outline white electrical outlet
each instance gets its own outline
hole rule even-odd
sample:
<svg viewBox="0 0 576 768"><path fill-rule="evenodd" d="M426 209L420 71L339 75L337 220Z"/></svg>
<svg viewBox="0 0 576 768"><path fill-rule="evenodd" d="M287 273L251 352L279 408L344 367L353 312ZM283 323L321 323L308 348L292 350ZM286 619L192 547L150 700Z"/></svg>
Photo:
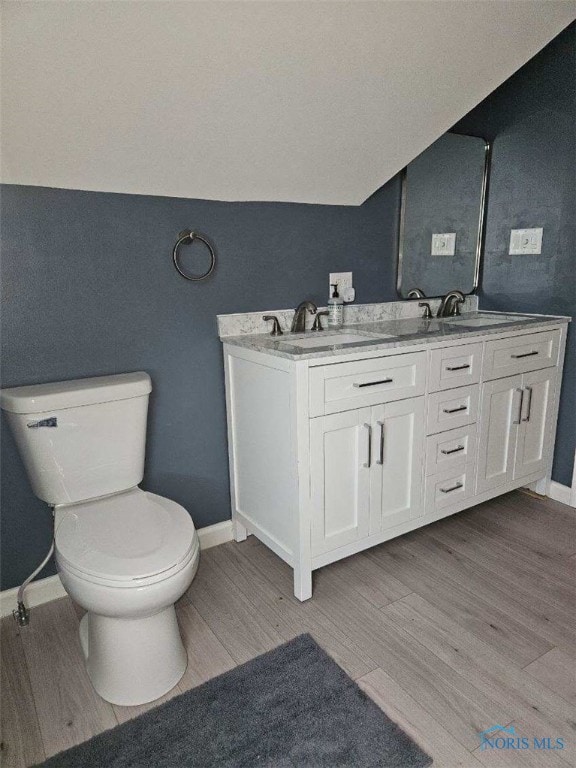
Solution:
<svg viewBox="0 0 576 768"><path fill-rule="evenodd" d="M332 296L332 284L338 284L338 292L344 302L352 302L355 298L355 291L353 287L353 272L348 272L344 273L329 273L329 296Z"/></svg>
<svg viewBox="0 0 576 768"><path fill-rule="evenodd" d="M451 256L455 255L455 245L456 233L436 233L432 235L431 252L431 256L440 256L444 255Z"/></svg>
<svg viewBox="0 0 576 768"><path fill-rule="evenodd" d="M521 229L511 230L509 255L541 254L542 248L543 228L533 228L531 229Z"/></svg>

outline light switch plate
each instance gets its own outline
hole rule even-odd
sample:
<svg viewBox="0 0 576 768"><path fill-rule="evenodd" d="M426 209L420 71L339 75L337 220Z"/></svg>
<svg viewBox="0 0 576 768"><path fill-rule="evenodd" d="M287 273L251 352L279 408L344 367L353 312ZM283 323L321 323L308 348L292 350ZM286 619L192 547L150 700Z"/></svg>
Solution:
<svg viewBox="0 0 576 768"><path fill-rule="evenodd" d="M515 229L511 230L509 255L541 254L542 248L543 228L532 228L530 229Z"/></svg>
<svg viewBox="0 0 576 768"><path fill-rule="evenodd" d="M349 302L354 301L355 293L353 286L353 272L347 272L345 273L329 273L329 296L332 296L332 285L336 283L338 284L338 291L344 302Z"/></svg>
<svg viewBox="0 0 576 768"><path fill-rule="evenodd" d="M455 255L455 245L456 233L435 233L432 235L431 254L433 256L439 256L444 255L451 256Z"/></svg>

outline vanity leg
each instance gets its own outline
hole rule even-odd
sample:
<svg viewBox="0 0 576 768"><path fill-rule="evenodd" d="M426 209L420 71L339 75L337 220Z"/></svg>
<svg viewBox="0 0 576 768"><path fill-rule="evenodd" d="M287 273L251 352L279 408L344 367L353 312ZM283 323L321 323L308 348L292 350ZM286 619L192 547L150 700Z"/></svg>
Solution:
<svg viewBox="0 0 576 768"><path fill-rule="evenodd" d="M546 496L549 494L550 482L550 478L548 476L540 480L530 486L532 490L541 495Z"/></svg>
<svg viewBox="0 0 576 768"><path fill-rule="evenodd" d="M247 530L245 526L240 523L237 519L233 519L233 537L236 542L241 542L247 539Z"/></svg>
<svg viewBox="0 0 576 768"><path fill-rule="evenodd" d="M301 601L304 601L312 597L312 570L309 568L305 568L297 565L294 569L294 594L297 599Z"/></svg>

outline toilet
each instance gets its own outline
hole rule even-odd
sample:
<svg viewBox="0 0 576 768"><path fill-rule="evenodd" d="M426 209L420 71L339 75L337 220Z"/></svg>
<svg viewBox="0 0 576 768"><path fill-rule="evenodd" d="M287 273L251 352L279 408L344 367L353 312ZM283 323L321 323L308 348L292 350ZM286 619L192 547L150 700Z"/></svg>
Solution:
<svg viewBox="0 0 576 768"><path fill-rule="evenodd" d="M187 655L179 632L174 605L191 584L199 564L199 540L191 518L184 508L172 500L139 489L143 477L147 413L151 382L147 373L139 372L6 389L0 393L0 406L5 411L35 495L53 507L55 527L55 558L61 581L71 598L87 611L80 623L80 640L89 676L98 695L116 705L137 705L156 700L176 685L187 667Z"/></svg>

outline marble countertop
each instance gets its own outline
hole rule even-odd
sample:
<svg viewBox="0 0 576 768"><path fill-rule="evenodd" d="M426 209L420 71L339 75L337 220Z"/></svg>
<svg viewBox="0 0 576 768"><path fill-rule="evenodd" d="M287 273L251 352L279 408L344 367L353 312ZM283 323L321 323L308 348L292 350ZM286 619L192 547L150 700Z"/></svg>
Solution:
<svg viewBox="0 0 576 768"><path fill-rule="evenodd" d="M336 330L329 330L318 333L293 334L287 333L280 337L274 337L269 334L248 334L222 337L221 342L293 360L305 360L356 354L364 350L369 351L387 350L448 340L464 339L473 336L482 336L520 330L545 330L551 326L569 322L571 318L562 316L522 315L491 312L471 312L455 318L439 319L435 318L428 320L421 318L398 319L350 324ZM350 344L338 344L338 338L344 334L365 337L365 340ZM325 339L326 343L312 348L299 346L293 342Z"/></svg>

